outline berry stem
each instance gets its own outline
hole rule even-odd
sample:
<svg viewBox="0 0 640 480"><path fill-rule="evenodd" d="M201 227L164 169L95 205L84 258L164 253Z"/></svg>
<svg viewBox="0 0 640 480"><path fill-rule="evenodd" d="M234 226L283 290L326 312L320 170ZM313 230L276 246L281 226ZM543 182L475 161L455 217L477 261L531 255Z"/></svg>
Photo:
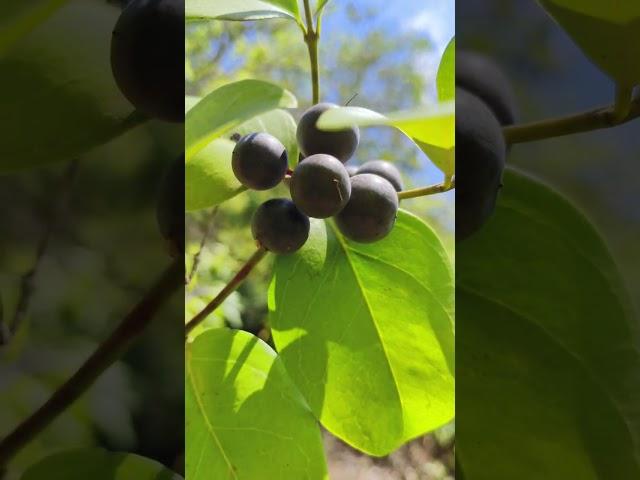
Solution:
<svg viewBox="0 0 640 480"><path fill-rule="evenodd" d="M640 95L631 100L631 89L619 88L616 95L617 99L614 105L567 116L519 125L508 126L502 130L507 144L523 143L596 130L609 128L629 122L640 117Z"/></svg>
<svg viewBox="0 0 640 480"><path fill-rule="evenodd" d="M240 286L259 262L265 257L268 252L265 248L259 247L257 250L216 297L197 314L185 325L185 334L187 335L209 315L219 307L229 296L233 292Z"/></svg>
<svg viewBox="0 0 640 480"><path fill-rule="evenodd" d="M184 269L182 260L173 262L164 271L155 284L147 293L131 310L106 340L102 342L85 362L64 384L59 387L43 405L0 441L0 470L24 447L88 390L102 373L123 355L128 348L143 332L165 301L184 284Z"/></svg>
<svg viewBox="0 0 640 480"><path fill-rule="evenodd" d="M304 0L304 6L306 21L306 30L304 30L304 38L309 54L311 70L312 92L313 104L318 104L320 96L319 87L319 70L318 45L320 36L319 29L314 29L312 13L309 0Z"/></svg>
<svg viewBox="0 0 640 480"><path fill-rule="evenodd" d="M399 200L406 199L414 198L436 194L445 192L451 190L455 188L455 179L453 179L448 182L437 184L432 185L415 189L402 191L398 193Z"/></svg>

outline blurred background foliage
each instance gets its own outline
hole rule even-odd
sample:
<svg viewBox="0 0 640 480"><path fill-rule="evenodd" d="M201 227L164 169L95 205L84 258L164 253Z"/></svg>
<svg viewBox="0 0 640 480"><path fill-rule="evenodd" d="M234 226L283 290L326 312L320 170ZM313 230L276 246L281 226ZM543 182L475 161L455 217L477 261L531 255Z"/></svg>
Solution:
<svg viewBox="0 0 640 480"><path fill-rule="evenodd" d="M390 19L389 7L381 1L330 1L324 16L320 46L321 100L366 107L383 113L406 109L435 101L435 79L439 58L450 37L434 37L433 32L412 20L419 15L426 15L431 22L449 24L443 30L453 32L453 9L438 10L429 6L440 2L402 1L393 9L407 7L401 18ZM311 95L308 56L301 32L294 22L283 20L256 22L205 22L188 24L186 34L186 95L201 96L227 83L248 78L268 80L287 88L297 96L300 108L292 112L296 119L310 105ZM189 213L186 221L188 282L185 318L189 319L216 295L254 251L256 247L251 237L250 224L254 210L268 198L289 196L286 187L280 186L271 191L243 193L214 210ZM419 439L387 458L373 459L354 451L333 437L326 435L326 446L332 479L444 479L453 476L454 429L452 425L433 435ZM441 174L412 142L391 129L370 128L361 130L362 139L356 155L349 163L358 164L377 157L394 162L401 170L408 188L442 181ZM271 342L268 327L267 290L271 275L271 260L267 259L259 265L246 282L200 328L226 326L245 329ZM454 194L441 195L405 201L403 207L419 215L439 233L453 260Z"/></svg>

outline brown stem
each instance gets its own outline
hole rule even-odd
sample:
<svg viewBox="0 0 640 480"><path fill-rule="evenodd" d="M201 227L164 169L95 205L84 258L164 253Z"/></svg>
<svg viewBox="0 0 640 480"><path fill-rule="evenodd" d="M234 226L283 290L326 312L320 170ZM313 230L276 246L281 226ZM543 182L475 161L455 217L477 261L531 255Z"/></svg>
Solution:
<svg viewBox="0 0 640 480"><path fill-rule="evenodd" d="M198 250L195 254L193 259L193 263L188 275L185 279L185 284L188 285L196 274L199 267L200 259L201 254L205 247L212 230L215 217L217 213L218 208L216 207L206 216L204 229Z"/></svg>
<svg viewBox="0 0 640 480"><path fill-rule="evenodd" d="M259 247L258 249L224 288L218 295L185 325L185 334L187 335L209 315L221 305L227 297L241 285L256 265L265 257L268 252L263 247Z"/></svg>
<svg viewBox="0 0 640 480"><path fill-rule="evenodd" d="M112 333L93 353L79 369L37 410L0 441L0 471L16 454L89 389L101 374L118 359L142 333L170 295L182 286L184 275L183 260L172 262L144 297L125 317Z"/></svg>

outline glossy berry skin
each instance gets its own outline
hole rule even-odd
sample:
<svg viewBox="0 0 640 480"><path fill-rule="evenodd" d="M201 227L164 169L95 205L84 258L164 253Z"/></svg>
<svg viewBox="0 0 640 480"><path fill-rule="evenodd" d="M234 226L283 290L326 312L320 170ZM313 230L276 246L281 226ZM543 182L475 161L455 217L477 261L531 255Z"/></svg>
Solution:
<svg viewBox="0 0 640 480"><path fill-rule="evenodd" d="M352 157L358 147L360 136L359 130L357 126L338 131L324 131L317 128L316 123L321 114L332 108L337 108L336 104L326 103L320 103L310 108L304 112L299 122L297 129L297 140L303 154L307 157L316 154L322 153L334 156L343 163L344 163Z"/></svg>
<svg viewBox="0 0 640 480"><path fill-rule="evenodd" d="M120 90L137 110L153 118L171 122L184 122L184 0L131 0L122 12L113 32L111 46L111 65L114 78Z"/></svg>
<svg viewBox="0 0 640 480"><path fill-rule="evenodd" d="M488 57L477 53L466 51L457 51L456 56L456 85L463 88L483 100L493 112L501 125L510 125L514 123L517 117L516 103L510 81L496 63Z"/></svg>
<svg viewBox="0 0 640 480"><path fill-rule="evenodd" d="M347 172L349 175L351 177L357 174L358 170L358 167L354 165L347 165L346 168Z"/></svg>
<svg viewBox="0 0 640 480"><path fill-rule="evenodd" d="M371 243L380 240L389 234L395 224L398 208L398 198L396 190L386 179L374 174L358 174L351 178L352 188L351 198L344 209L335 218L336 223L343 236L360 243Z"/></svg>
<svg viewBox="0 0 640 480"><path fill-rule="evenodd" d="M288 254L299 250L305 243L308 238L310 229L310 221L308 217L299 211L293 202L287 199L278 198L266 201L255 212L252 222L252 230L253 238L264 248L276 254Z"/></svg>
<svg viewBox="0 0 640 480"><path fill-rule="evenodd" d="M172 255L184 254L185 244L185 161L184 154L170 164L163 176L158 192L156 208L156 216L160 232L169 245L169 249Z"/></svg>
<svg viewBox="0 0 640 480"><path fill-rule="evenodd" d="M463 240L479 230L491 215L494 210L504 168L506 148L500 124L490 109L481 99L461 88L456 88L456 240Z"/></svg>
<svg viewBox="0 0 640 480"><path fill-rule="evenodd" d="M243 185L254 190L268 190L278 185L283 179L288 167L287 153L282 143L273 136L267 133L253 133L243 137L237 142L232 155L232 166L234 174Z"/></svg>
<svg viewBox="0 0 640 480"><path fill-rule="evenodd" d="M373 160L365 163L357 169L357 174L368 173L378 175L388 180L398 192L403 190L403 181L400 172L394 164L383 160Z"/></svg>
<svg viewBox="0 0 640 480"><path fill-rule="evenodd" d="M351 185L350 178L346 169L342 163L333 156L322 154L317 154L306 158L296 168L291 177L290 191L294 203L306 215L316 218L327 218L335 215L341 211L349 200L351 192Z"/></svg>

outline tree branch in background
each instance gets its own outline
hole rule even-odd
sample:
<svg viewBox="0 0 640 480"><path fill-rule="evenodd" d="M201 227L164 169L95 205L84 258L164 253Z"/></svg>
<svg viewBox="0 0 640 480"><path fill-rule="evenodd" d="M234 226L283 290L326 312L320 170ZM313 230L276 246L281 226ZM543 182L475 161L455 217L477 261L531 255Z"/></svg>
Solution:
<svg viewBox="0 0 640 480"><path fill-rule="evenodd" d="M191 281L197 272L199 266L200 260L200 256L202 252L205 247L210 235L213 228L214 220L218 210L218 207L215 207L211 212L207 214L204 223L203 229L202 236L198 250L194 256L192 266L185 280L185 284L188 285Z"/></svg>
<svg viewBox="0 0 640 480"><path fill-rule="evenodd" d="M0 441L0 472L15 455L90 388L103 372L122 356L134 341L139 338L155 315L172 294L182 286L184 272L183 259L174 262L167 268L140 302L130 311L107 339L102 343L79 369L37 410Z"/></svg>

